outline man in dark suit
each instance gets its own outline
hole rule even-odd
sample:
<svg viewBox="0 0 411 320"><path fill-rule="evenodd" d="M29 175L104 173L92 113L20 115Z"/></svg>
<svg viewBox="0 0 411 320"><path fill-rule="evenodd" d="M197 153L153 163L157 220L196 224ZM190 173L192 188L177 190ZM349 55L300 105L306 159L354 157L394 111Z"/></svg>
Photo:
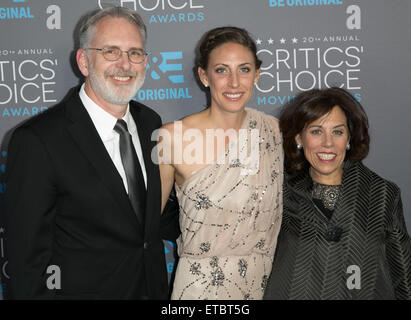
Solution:
<svg viewBox="0 0 411 320"><path fill-rule="evenodd" d="M9 145L7 164L7 189L5 198L10 281L7 293L10 299L167 299L168 291L164 249L162 240L177 236L176 211L161 215L161 185L158 167L150 156L155 143L151 138L152 132L161 126L161 120L157 113L145 106L132 100L143 83L147 59L145 48L146 28L137 12L122 8L110 8L92 13L80 28L80 47L76 56L79 69L85 77L85 83L79 88L74 88L61 103L24 124L15 131Z"/></svg>

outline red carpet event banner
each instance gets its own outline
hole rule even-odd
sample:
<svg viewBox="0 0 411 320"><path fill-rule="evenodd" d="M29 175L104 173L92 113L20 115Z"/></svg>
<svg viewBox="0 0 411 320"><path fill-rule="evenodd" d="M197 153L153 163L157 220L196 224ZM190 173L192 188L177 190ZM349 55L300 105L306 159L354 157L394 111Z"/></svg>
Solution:
<svg viewBox="0 0 411 320"><path fill-rule="evenodd" d="M370 120L371 149L365 163L380 175L398 184L401 189L407 228L411 231L411 153L407 139L411 137L409 91L411 87L410 41L411 19L411 1L406 0L192 0L1 0L0 5L0 135L1 142L0 159L0 200L8 187L2 179L6 171L7 146L14 128L26 120L50 108L64 97L68 89L80 83L81 78L74 59L78 43L74 36L80 18L88 11L114 5L130 8L140 13L146 23L148 34L147 50L149 54L145 82L135 98L160 113L163 123L176 120L203 109L207 103L206 96L197 83L193 73L195 50L198 40L207 30L219 26L233 25L247 29L255 40L259 57L262 61L261 75L248 106L276 116L283 104L289 102L297 93L311 89L338 86L349 90L364 107ZM6 243L7 233L0 211L0 279L8 278ZM165 242L168 275L173 272L175 243ZM8 288L0 287L0 295Z"/></svg>

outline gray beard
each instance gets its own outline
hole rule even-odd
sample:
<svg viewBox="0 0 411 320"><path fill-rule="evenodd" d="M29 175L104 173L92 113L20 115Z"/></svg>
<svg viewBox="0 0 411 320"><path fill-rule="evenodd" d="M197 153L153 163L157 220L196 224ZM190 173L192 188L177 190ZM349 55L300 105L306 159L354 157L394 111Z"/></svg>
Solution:
<svg viewBox="0 0 411 320"><path fill-rule="evenodd" d="M95 72L93 68L89 68L89 74L90 84L93 90L99 95L106 101L112 104L119 105L123 105L128 104L131 99L135 97L138 91L142 86L145 79L145 75L141 78L137 78L133 85L130 89L128 94L118 94L114 88L103 78L99 78Z"/></svg>

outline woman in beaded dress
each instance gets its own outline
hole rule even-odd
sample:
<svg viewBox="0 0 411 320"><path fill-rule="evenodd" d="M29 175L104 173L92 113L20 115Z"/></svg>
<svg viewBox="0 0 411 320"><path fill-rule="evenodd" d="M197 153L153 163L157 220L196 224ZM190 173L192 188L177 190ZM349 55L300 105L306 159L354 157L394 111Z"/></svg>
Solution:
<svg viewBox="0 0 411 320"><path fill-rule="evenodd" d="M361 161L367 156L369 148L368 119L362 107L351 94L339 87L320 90L314 89L300 94L281 111L280 126L283 138L287 172L284 183L284 209L282 225L272 271L265 294L264 299L352 300L411 299L411 241L405 226L400 190L395 184L382 178L365 166Z"/></svg>
<svg viewBox="0 0 411 320"><path fill-rule="evenodd" d="M255 43L244 29L233 27L223 27L214 29L205 34L200 42L197 57L199 79L210 94L210 106L205 110L187 117L181 121L166 124L160 137L159 150L163 196L163 207L174 184L180 207L180 221L181 235L177 241L179 258L171 299L262 299L270 272L282 215L282 189L283 163L282 148L277 119L256 110L244 107L252 96L254 84L258 81L261 62L257 57ZM171 149L170 157L164 154Z"/></svg>

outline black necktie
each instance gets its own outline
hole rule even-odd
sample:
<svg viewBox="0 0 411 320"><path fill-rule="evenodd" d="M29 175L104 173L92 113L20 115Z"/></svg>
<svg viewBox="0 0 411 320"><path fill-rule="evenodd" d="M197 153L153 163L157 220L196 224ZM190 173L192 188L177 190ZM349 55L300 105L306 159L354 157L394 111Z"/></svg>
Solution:
<svg viewBox="0 0 411 320"><path fill-rule="evenodd" d="M146 190L142 171L132 140L132 138L128 130L126 122L119 118L114 128L114 130L120 134L120 153L122 162L126 176L130 201L135 212L141 223L144 225Z"/></svg>

